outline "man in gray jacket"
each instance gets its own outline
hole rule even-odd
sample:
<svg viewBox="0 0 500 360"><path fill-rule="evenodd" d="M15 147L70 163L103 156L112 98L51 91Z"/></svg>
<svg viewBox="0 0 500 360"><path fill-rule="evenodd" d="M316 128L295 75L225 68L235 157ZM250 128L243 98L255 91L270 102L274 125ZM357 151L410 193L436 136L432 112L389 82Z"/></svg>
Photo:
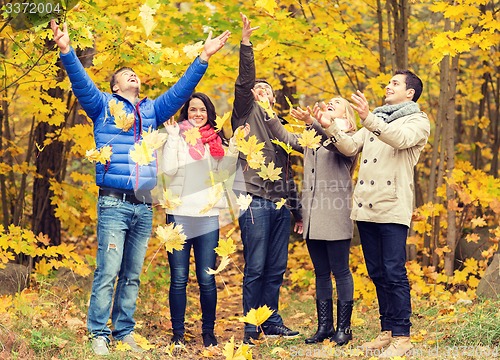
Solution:
<svg viewBox="0 0 500 360"><path fill-rule="evenodd" d="M351 217L357 224L369 276L375 284L379 305L381 332L376 339L361 345L367 351L381 351L386 348L379 357L404 356L413 346L410 342L411 310L410 287L405 266L406 260L406 242L414 205L414 167L428 139L430 131L429 120L416 103L422 92L422 81L409 70L396 72L386 87L385 105L377 108L370 112L368 103L363 93L359 91L352 95L353 107L359 114L363 127L351 137L345 134L332 122L324 117L320 106L315 107L314 112L334 144L344 155L351 156L362 151L358 180L354 190Z"/></svg>
<svg viewBox="0 0 500 360"><path fill-rule="evenodd" d="M299 333L285 326L281 317L278 313L279 294L287 264L290 229L290 210L284 206L278 209L276 202L283 198L289 198L290 182L287 178L289 174L286 170L288 158L285 151L271 142L274 138L264 123L268 117L265 110L255 100L253 91L268 98L270 105L274 104L274 94L270 85L265 80L256 80L255 61L250 36L258 27L251 28L249 19L241 13L243 22L242 37L240 48L239 74L235 86L235 98L231 121L233 130L246 123L250 124L250 136L255 135L258 142L265 143L262 152L267 165L271 162L282 169L281 178L275 181L265 180L259 176L258 171L248 165L246 156L239 154L238 165L242 170L236 174L233 189L236 193L252 195L252 201L248 209L240 214L239 222L244 250L245 265L243 283L243 306L245 315L251 310L266 305L274 312L262 326L263 333L269 337L281 336L285 338L297 337ZM253 346L252 339L259 338L259 331L254 325L245 324L244 343Z"/></svg>

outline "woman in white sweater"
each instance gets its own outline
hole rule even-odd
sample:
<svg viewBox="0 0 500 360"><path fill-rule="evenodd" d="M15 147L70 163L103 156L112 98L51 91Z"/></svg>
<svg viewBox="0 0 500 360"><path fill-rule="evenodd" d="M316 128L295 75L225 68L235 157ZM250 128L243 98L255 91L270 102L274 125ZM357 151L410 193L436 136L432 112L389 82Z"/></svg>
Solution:
<svg viewBox="0 0 500 360"><path fill-rule="evenodd" d="M202 334L204 347L217 345L214 329L216 314L217 290L214 276L207 273L208 268L215 269L216 257L215 248L218 244L219 236L219 210L228 207L225 184L235 170L238 153L233 138L229 142L223 136L222 132L216 132L215 127L216 114L214 105L208 96L202 93L194 93L182 108L178 122L171 119L165 124L168 137L163 149L161 168L165 176L167 195L170 205L167 209L167 222L182 226L187 239L182 250L175 250L168 255L171 277L169 300L173 332L172 343L181 347L185 342L184 336L185 330L186 290L189 274L189 263L191 247L194 251L197 281L199 285L202 314ZM249 128L241 128L248 134Z"/></svg>

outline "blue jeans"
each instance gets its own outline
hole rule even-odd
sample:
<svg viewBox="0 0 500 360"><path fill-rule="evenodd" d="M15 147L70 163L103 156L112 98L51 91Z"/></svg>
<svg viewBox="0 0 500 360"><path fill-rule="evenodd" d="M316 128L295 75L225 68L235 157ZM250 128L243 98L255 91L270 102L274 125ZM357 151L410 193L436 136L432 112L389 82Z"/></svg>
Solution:
<svg viewBox="0 0 500 360"><path fill-rule="evenodd" d="M283 280L283 276L287 268L288 247L290 232L290 211L283 206L278 211L274 202L258 197L254 197L248 209L242 213L239 219L245 263L243 283L243 308L245 316L251 310L266 305L274 311L273 313L263 325L283 325L283 320L278 313L279 293ZM245 331L256 331L255 325L245 324Z"/></svg>
<svg viewBox="0 0 500 360"><path fill-rule="evenodd" d="M184 333L185 314L187 301L186 290L189 274L189 264L191 248L193 248L196 268L196 275L199 287L202 316L202 332L213 332L216 317L217 289L214 275L209 275L206 271L209 267L215 270L216 256L214 248L218 246L219 236L219 225L218 216L195 217L167 215L167 223L174 223L178 225L183 225L184 234L188 237L182 250L176 250L168 254L171 278L169 297L172 326L174 333Z"/></svg>
<svg viewBox="0 0 500 360"><path fill-rule="evenodd" d="M91 336L104 336L108 338L112 334L115 339L119 340L134 330L135 324L133 317L136 307L136 301L139 289L140 277L149 239L152 229L152 207L147 204L133 204L108 196L99 196L97 208L98 212L97 238L98 244L97 256L87 321L87 326ZM111 317L114 329L111 333L110 328L106 325L112 308Z"/></svg>
<svg viewBox="0 0 500 360"><path fill-rule="evenodd" d="M408 227L402 224L362 222L358 220L357 225L360 234L361 242L368 273L376 288L382 331L392 331L392 336L410 336L411 318L411 308L410 287L405 266L406 262L406 241L408 233Z"/></svg>

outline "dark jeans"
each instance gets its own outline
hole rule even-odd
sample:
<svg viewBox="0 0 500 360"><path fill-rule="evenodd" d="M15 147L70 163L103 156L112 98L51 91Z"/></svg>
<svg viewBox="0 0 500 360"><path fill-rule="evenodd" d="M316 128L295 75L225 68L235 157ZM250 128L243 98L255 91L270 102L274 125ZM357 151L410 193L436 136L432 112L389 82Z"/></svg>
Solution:
<svg viewBox="0 0 500 360"><path fill-rule="evenodd" d="M251 310L266 305L274 311L273 313L263 325L283 325L283 320L278 313L279 293L283 280L283 276L286 270L288 254L288 245L290 233L290 211L284 207L278 210L274 202L258 197L254 197L248 209L241 214L239 221L244 249L244 255L245 263L243 283L243 307L245 316ZM255 331L255 325L245 324L245 331Z"/></svg>
<svg viewBox="0 0 500 360"><path fill-rule="evenodd" d="M327 300L332 298L333 289L331 277L332 273L335 279L338 300L343 301L349 301L353 300L354 287L352 274L349 265L350 239L333 241L321 240L315 240L307 239L306 242L311 259L313 263L316 277L316 296L317 300Z"/></svg>
<svg viewBox="0 0 500 360"><path fill-rule="evenodd" d="M364 222L358 221L357 224L360 235L362 247L369 276L375 284L379 306L381 326L381 331L392 331L392 336L410 336L410 324L411 308L410 287L405 266L406 262L406 241L408 233L408 227L401 224Z"/></svg>
<svg viewBox="0 0 500 360"><path fill-rule="evenodd" d="M216 317L217 292L215 279L214 275L210 275L205 271L209 268L215 269L216 258L215 247L217 247L219 238L219 224L217 216L205 217L192 217L167 215L167 223L173 222L177 225L183 224L184 233L188 238L182 250L174 250L172 254L168 252L168 258L170 267L171 279L169 298L172 327L174 333L184 333L185 327L184 328L186 305L187 299L186 290L189 274L189 263L191 248L194 248L194 253L196 269L196 275L200 291L200 300L202 312L202 332L207 331L213 331Z"/></svg>

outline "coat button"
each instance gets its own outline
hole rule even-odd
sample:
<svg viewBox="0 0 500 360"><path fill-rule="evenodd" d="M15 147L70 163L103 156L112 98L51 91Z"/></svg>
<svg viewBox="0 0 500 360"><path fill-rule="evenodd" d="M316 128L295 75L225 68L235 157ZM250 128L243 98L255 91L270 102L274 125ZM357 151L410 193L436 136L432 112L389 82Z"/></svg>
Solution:
<svg viewBox="0 0 500 360"><path fill-rule="evenodd" d="M361 209L362 205L361 203L360 203L358 203L358 207L360 207Z"/></svg>
<svg viewBox="0 0 500 360"><path fill-rule="evenodd" d="M374 185L374 181L372 179L370 182L371 185Z"/></svg>
<svg viewBox="0 0 500 360"><path fill-rule="evenodd" d="M373 206L370 202L369 207L370 208L374 207Z"/></svg>
<svg viewBox="0 0 500 360"><path fill-rule="evenodd" d="M387 181L387 185L391 185L391 181Z"/></svg>
<svg viewBox="0 0 500 360"><path fill-rule="evenodd" d="M313 186L311 186L310 190L312 191L313 190Z"/></svg>
<svg viewBox="0 0 500 360"><path fill-rule="evenodd" d="M364 180L360 180L359 184L360 182L360 185L364 184Z"/></svg>
<svg viewBox="0 0 500 360"><path fill-rule="evenodd" d="M364 163L366 164L367 163L367 159L364 159L363 162Z"/></svg>
<svg viewBox="0 0 500 360"><path fill-rule="evenodd" d="M312 155L315 155L315 150L312 150Z"/></svg>
<svg viewBox="0 0 500 360"><path fill-rule="evenodd" d="M369 142L371 142L375 141L374 140L373 136L372 138L371 136L369 140L371 141Z"/></svg>
<svg viewBox="0 0 500 360"><path fill-rule="evenodd" d="M373 162L376 163L377 161L376 157L375 159L374 157Z"/></svg>
<svg viewBox="0 0 500 360"><path fill-rule="evenodd" d="M312 167L312 173L316 172L315 171L314 167L313 169Z"/></svg>

